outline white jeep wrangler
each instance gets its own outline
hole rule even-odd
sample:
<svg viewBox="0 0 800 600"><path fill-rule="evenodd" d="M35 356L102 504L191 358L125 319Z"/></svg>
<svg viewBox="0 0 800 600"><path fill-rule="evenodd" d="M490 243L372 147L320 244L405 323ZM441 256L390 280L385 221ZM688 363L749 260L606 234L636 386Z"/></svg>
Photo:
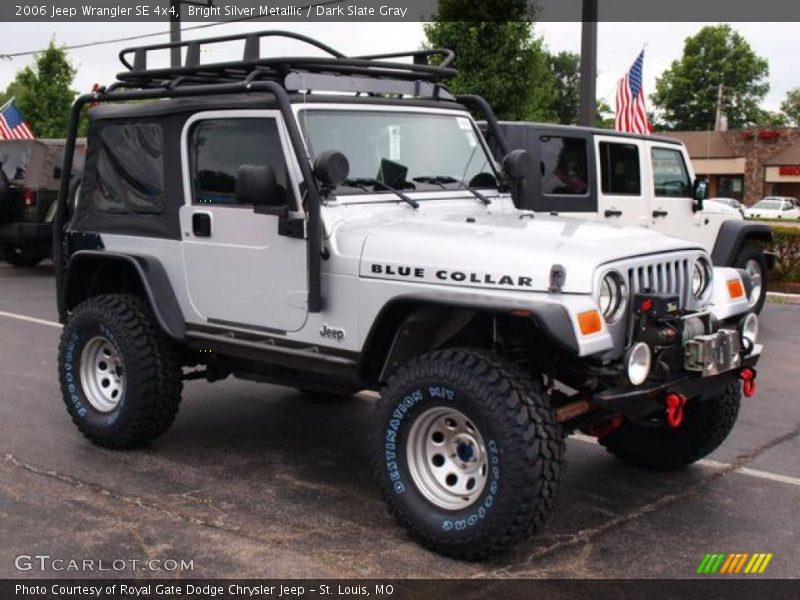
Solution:
<svg viewBox="0 0 800 600"><path fill-rule="evenodd" d="M749 298L752 310L759 314L766 299L768 271L774 267L775 255L765 251L772 241L772 231L767 224L748 222L737 210L716 206L704 206L706 186L695 178L688 152L682 142L673 138L622 133L610 130L527 122L500 122L499 129L505 137L505 144L496 144L489 134L490 146L498 158L510 149L526 149L539 167L533 174L521 206L535 211L554 212L567 216L596 220L612 225L643 227L695 242L709 252L715 265L746 269L754 284Z"/></svg>
<svg viewBox="0 0 800 600"><path fill-rule="evenodd" d="M524 151L510 152L500 171L464 103L488 110L481 98L452 96L440 82L453 74L450 51L413 52L414 64L392 61L393 57L346 57L319 42L289 33L270 32L184 43L187 63L176 69L147 69L147 54L168 44L122 52L127 69L110 88L78 98L73 109L65 161L67 173L83 105L91 102L88 156L78 198L62 186L54 229L59 309L64 324L58 364L63 400L76 427L94 443L114 449L138 446L164 433L177 414L184 379L237 377L332 394L379 391L371 451L378 483L395 518L423 545L454 557L476 559L500 552L542 526L556 496L564 458L564 436L577 429L596 436L613 454L630 463L656 469L680 468L712 452L732 430L742 395L754 392L758 320L748 309L749 277L741 270L713 267L707 252L697 244L638 229L621 229L517 209L514 203L533 167ZM330 57L260 57L259 39L276 35L290 36L330 53ZM199 65L201 45L245 40L242 62Z"/></svg>

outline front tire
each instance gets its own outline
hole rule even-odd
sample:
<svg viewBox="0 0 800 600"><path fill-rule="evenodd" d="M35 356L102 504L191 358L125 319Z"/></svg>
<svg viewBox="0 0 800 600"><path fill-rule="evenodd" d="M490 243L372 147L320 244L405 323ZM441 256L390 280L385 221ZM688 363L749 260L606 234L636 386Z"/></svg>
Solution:
<svg viewBox="0 0 800 600"><path fill-rule="evenodd" d="M157 437L167 430L176 416L181 398L182 378L180 363L172 342L160 331L148 306L139 298L128 295L115 294L93 297L80 304L72 311L62 333L58 364L62 395L68 411L78 429L95 444L109 448L120 449L139 446Z"/></svg>
<svg viewBox="0 0 800 600"><path fill-rule="evenodd" d="M737 268L744 269L750 275L754 288L749 300L751 311L759 315L766 300L767 293L768 273L768 267L762 248L752 243L744 245L740 250L733 265Z"/></svg>
<svg viewBox="0 0 800 600"><path fill-rule="evenodd" d="M447 349L424 355L397 370L391 377L378 402L378 434L374 449L376 477L391 513L416 541L439 554L475 561L506 550L542 527L555 499L561 473L564 449L563 433L556 422L550 403L540 384L528 378L506 362L478 349Z"/></svg>
<svg viewBox="0 0 800 600"><path fill-rule="evenodd" d="M618 428L608 435L599 439L599 443L620 460L634 466L663 471L680 469L706 456L718 448L731 432L737 418L741 397L741 383L735 382L723 387L717 395L703 400L691 399L686 403L684 420L679 428L673 429L665 425L641 425L626 420Z"/></svg>

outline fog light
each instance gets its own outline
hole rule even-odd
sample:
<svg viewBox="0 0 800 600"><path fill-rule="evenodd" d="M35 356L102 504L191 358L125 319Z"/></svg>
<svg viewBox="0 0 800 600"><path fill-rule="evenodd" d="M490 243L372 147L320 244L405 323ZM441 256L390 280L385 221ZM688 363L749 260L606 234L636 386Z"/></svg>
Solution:
<svg viewBox="0 0 800 600"><path fill-rule="evenodd" d="M640 342L633 345L628 351L626 355L626 363L627 375L631 383L637 386L643 383L649 375L651 367L651 352L649 347L645 342Z"/></svg>
<svg viewBox="0 0 800 600"><path fill-rule="evenodd" d="M750 349L756 344L759 325L757 316L751 312L740 322L740 333L743 347Z"/></svg>

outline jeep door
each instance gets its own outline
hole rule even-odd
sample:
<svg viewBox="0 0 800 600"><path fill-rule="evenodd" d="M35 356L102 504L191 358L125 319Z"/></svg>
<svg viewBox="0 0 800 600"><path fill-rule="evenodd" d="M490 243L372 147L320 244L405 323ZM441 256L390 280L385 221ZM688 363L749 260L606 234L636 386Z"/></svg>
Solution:
<svg viewBox="0 0 800 600"><path fill-rule="evenodd" d="M647 150L650 166L650 171L647 184L648 192L652 198L651 224L653 228L663 233L677 237L699 240L702 224L700 215L694 218L692 191L692 172L680 146L648 141Z"/></svg>
<svg viewBox="0 0 800 600"><path fill-rule="evenodd" d="M598 213L600 221L611 225L651 227L651 204L645 182L645 175L648 171L646 160L646 144L643 140L622 138L618 136L607 136L597 135L595 139L596 159L600 182L598 193Z"/></svg>
<svg viewBox="0 0 800 600"><path fill-rule="evenodd" d="M179 215L184 239L182 246L188 292L192 305L209 325L231 326L262 331L286 332L300 330L307 318L306 292L307 288L306 245L302 229L284 227L286 215L299 215L297 176L298 168L279 111L261 110L200 112L190 118L184 127L182 139L183 176L186 199ZM242 165L269 166L275 174L275 194L256 207L238 197L236 185L237 173Z"/></svg>

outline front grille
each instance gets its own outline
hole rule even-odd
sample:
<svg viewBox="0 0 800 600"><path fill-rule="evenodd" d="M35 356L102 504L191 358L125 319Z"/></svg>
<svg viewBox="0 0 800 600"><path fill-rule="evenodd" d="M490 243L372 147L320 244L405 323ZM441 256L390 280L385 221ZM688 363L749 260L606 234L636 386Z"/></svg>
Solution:
<svg viewBox="0 0 800 600"><path fill-rule="evenodd" d="M644 291L674 294L679 297L680 308L684 309L690 284L689 259L685 258L657 261L628 268L628 283L631 295Z"/></svg>

